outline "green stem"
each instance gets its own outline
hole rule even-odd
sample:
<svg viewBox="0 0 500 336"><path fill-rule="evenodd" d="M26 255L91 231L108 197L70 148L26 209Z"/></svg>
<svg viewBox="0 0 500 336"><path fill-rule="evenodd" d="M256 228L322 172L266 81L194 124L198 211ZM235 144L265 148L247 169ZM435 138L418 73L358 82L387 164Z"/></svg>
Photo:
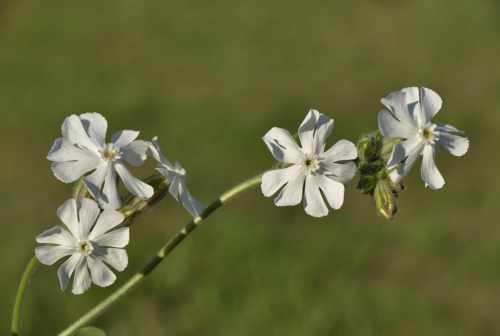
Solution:
<svg viewBox="0 0 500 336"><path fill-rule="evenodd" d="M13 336L17 336L19 333L19 327L21 320L21 313L23 301L28 282L36 267L38 263L38 260L36 256L33 256L25 270L18 288L14 308L12 321L11 334Z"/></svg>
<svg viewBox="0 0 500 336"><path fill-rule="evenodd" d="M148 274L152 272L178 244L182 242L195 228L216 210L233 198L247 190L261 183L262 173L236 186L223 194L206 208L204 210L200 216L194 218L187 224L157 252L157 253L141 270L131 277L128 281L100 303L77 320L67 328L60 333L59 336L68 336L72 335L80 328L96 318L132 290L136 286L144 280Z"/></svg>

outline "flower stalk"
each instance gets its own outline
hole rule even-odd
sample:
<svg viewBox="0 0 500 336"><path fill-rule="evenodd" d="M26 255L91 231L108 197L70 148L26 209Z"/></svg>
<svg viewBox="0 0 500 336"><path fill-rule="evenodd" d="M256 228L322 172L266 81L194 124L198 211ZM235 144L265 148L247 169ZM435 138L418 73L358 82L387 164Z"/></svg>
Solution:
<svg viewBox="0 0 500 336"><path fill-rule="evenodd" d="M19 336L19 328L21 320L21 312L24 298L26 289L30 279L36 268L38 264L38 260L36 256L33 256L26 268L24 272L20 283L18 289L15 302L12 321L11 332L11 336Z"/></svg>

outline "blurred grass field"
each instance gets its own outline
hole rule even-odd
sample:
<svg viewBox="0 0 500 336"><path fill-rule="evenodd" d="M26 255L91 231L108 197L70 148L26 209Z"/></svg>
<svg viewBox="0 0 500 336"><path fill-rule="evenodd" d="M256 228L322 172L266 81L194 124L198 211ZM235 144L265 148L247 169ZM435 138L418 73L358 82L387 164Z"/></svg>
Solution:
<svg viewBox="0 0 500 336"><path fill-rule="evenodd" d="M409 174L394 223L376 215L372 199L356 191L356 178L347 185L344 207L319 220L307 216L302 207L278 208L257 189L247 193L214 215L186 240L139 288L92 324L112 335L248 335L459 336L500 334L500 238L498 130L500 123L500 3L492 0L354 1L149 1L0 1L0 198L1 228L0 259L0 331L7 334L18 281L36 245L34 237L57 223L56 210L70 195L71 187L56 180L45 157L59 133L64 117L91 111L101 112L109 122L108 136L121 129L141 130L141 139L149 140L157 134L166 156L187 168L190 191L206 205L229 187L271 166L272 157L260 138L274 125L294 132L311 107L336 119L329 145L343 138L356 142L360 135L376 129L381 98L404 87L422 85L437 91L445 103L434 121L449 124L466 131L471 143L468 154L459 159L442 150L437 162L447 184L437 192L424 187L417 167ZM130 278L190 217L171 197L134 222L128 253L130 264L111 288L94 287L81 297L60 291L55 266L40 266L32 279L23 313L22 335L51 335L60 331ZM132 172L145 178L155 166L150 162Z"/></svg>

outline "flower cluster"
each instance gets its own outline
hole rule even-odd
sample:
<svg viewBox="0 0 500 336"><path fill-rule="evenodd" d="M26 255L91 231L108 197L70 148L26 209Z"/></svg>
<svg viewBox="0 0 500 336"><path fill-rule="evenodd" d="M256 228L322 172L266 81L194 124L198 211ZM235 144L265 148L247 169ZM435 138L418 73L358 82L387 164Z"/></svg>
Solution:
<svg viewBox="0 0 500 336"><path fill-rule="evenodd" d="M192 216L199 216L203 209L202 204L192 197L186 187L186 172L179 163L173 165L162 155L156 136L152 142L136 140L140 132L127 130L117 132L111 138L110 142L106 144L107 121L101 114L93 112L66 118L62 126L62 137L56 140L47 157L53 163L51 168L58 179L66 183L74 182L81 179L93 200L88 198L80 198L77 203L73 198L65 202L58 210L58 216L68 230L58 225L36 237L38 243L53 244L36 248L35 252L40 262L49 265L66 256L71 255L69 259L62 264L58 272L61 287L64 291L72 274L75 273L72 292L80 295L90 287L91 280L98 286L107 286L113 283L116 277L103 262L108 264L118 271L122 271L127 265L128 259L124 248L129 242L129 228L113 229L124 221L124 215L117 211L122 205L117 183L119 176L130 193L144 200L151 198L154 193L153 187L133 176L125 163L135 166L141 166L149 156L156 160L158 166L157 170L170 182L170 192L177 201L179 193L182 203Z"/></svg>

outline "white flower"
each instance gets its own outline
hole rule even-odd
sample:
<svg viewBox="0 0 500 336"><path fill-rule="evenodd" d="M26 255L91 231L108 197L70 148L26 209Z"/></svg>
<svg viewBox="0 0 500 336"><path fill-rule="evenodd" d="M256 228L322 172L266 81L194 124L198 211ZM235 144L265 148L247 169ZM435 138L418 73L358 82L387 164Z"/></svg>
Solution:
<svg viewBox="0 0 500 336"><path fill-rule="evenodd" d="M97 285L103 287L111 285L116 279L115 274L103 263L105 262L118 271L123 271L128 263L128 257L126 252L123 248L129 243L129 228L122 228L108 232L123 221L124 215L117 211L106 209L101 213L97 204L89 199L80 199L78 211L76 201L71 198L59 208L57 214L60 219L68 228L69 232L59 225L35 237L38 243L55 244L51 246L40 246L35 249L36 256L42 264L51 265L63 257L71 255L60 267L58 273L61 289L65 290L74 271L75 274L72 289L72 294L81 294L88 290L91 284L91 279ZM89 276L88 270L90 270L91 276Z"/></svg>
<svg viewBox="0 0 500 336"><path fill-rule="evenodd" d="M333 120L315 110L310 110L298 130L301 147L299 147L289 132L283 129L274 127L265 135L263 139L273 155L278 161L292 165L286 168L267 172L262 177L262 192L267 197L271 196L278 191L281 187L285 186L275 200L276 206L292 206L300 203L304 189L304 207L307 214L316 217L320 217L328 215L328 209L321 195L321 190L332 209L339 209L343 203L344 193L344 184L353 178L357 168L353 162L342 163L341 161L352 160L357 157L357 149L351 141L341 140L328 150L324 151L325 143L333 128Z"/></svg>
<svg viewBox="0 0 500 336"><path fill-rule="evenodd" d="M54 162L51 167L56 177L66 183L74 182L85 174L95 169L91 175L84 177L83 181L91 194L99 203L102 208L109 209L118 209L121 205L121 200L117 188L117 181L116 172L120 176L128 190L132 193L144 199L150 198L153 194L153 188L147 184L134 177L124 163L126 161L134 166L142 165L147 157L146 152L149 147L149 143L144 141L134 141L140 132L126 130L115 133L111 138L111 142L106 145L105 140L107 128L107 121L101 114L93 112L83 114L79 117L75 115L66 118L62 126L63 137L56 140L47 158Z"/></svg>
<svg viewBox="0 0 500 336"><path fill-rule="evenodd" d="M405 138L406 140L395 145L387 165L388 170L402 164L389 174L391 178L396 183L402 181L416 161L419 156L423 154L423 162L421 168L421 174L426 186L428 185L431 189L438 189L444 186L444 179L436 167L435 158L438 143L455 156L462 156L467 152L469 145L468 139L448 133L465 133L448 124L435 125L430 121L442 107L442 100L436 92L422 87L420 93L417 87L411 87L392 93L381 101L393 114L386 110L381 111L378 118L380 132L385 138Z"/></svg>
<svg viewBox="0 0 500 336"><path fill-rule="evenodd" d="M170 162L162 153L156 136L153 139L153 145L150 146L150 151L148 152L157 162L157 170L163 175L164 175L171 184L169 188L170 193L177 201L180 194L181 201L186 210L194 217L199 216L203 210L203 205L190 194L186 186L186 170L176 161L174 166Z"/></svg>

